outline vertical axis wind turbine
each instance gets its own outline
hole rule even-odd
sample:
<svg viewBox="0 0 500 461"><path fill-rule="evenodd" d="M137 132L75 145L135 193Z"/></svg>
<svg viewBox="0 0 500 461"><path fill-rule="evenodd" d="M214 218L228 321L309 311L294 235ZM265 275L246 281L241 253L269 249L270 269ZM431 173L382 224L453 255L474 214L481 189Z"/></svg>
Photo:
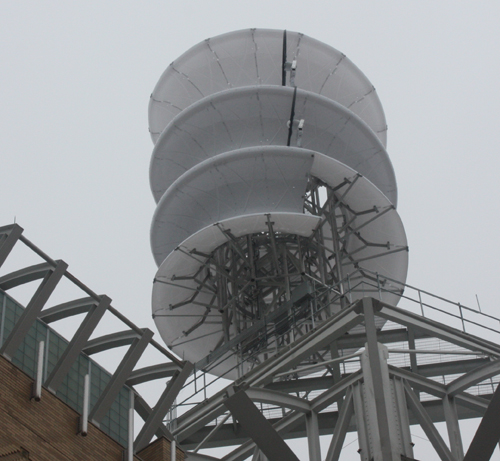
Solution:
<svg viewBox="0 0 500 461"><path fill-rule="evenodd" d="M157 206L151 229L152 252L159 267L153 289L153 316L164 341L174 352L205 371L231 379L238 378L315 327L319 323L359 298L384 288L383 300L396 306L402 291L389 281L406 282L408 250L404 228L396 210L397 194L395 175L386 150L386 121L377 93L366 77L346 56L327 45L299 33L264 29L252 29L228 33L204 41L184 53L165 70L151 96L149 111L150 133L155 144L150 165L150 183Z"/></svg>

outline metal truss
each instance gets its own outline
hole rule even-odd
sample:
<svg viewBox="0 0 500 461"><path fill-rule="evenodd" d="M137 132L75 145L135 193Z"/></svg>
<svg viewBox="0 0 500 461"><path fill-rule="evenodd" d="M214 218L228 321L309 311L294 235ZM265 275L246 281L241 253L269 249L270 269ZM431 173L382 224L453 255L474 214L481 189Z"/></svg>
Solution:
<svg viewBox="0 0 500 461"><path fill-rule="evenodd" d="M236 449L221 459L228 461L255 459L263 455L270 460L284 459L273 453L249 427L259 427L259 418L244 410L250 400L268 419L275 434L285 439L303 437L307 439L310 461L339 459L346 433L355 429L358 433L360 459L365 460L387 460L414 459L409 425L420 424L432 444L439 459L452 461L465 459L458 420L483 416L491 403L498 409L491 397L494 389L478 386L499 374L500 346L376 300L365 298L339 312L226 388L177 418L173 434L185 448L199 449L234 444ZM322 458L319 447L319 436L328 434L332 437L326 458ZM441 421L447 422L448 441L438 432L434 424ZM390 328L379 330L376 319L391 319ZM402 350L409 357L405 366L395 365ZM245 393L247 400L238 408L233 396ZM316 361L315 368L304 369L301 364L308 358ZM353 335L345 334L362 323L366 331ZM429 359L430 354L440 358L437 367ZM497 435L489 437L494 445L498 439ZM428 349L428 343L437 345L436 349ZM357 353L344 354L359 347ZM340 360L331 359L336 354ZM264 433L270 434L269 426Z"/></svg>
<svg viewBox="0 0 500 461"><path fill-rule="evenodd" d="M0 265L4 263L16 244L23 243L44 261L40 264L22 269L0 277L0 289L5 292L12 288L40 279L39 286L9 335L3 339L0 352L6 358L11 361L22 342L37 319L49 324L80 314L85 314L84 318L54 367L43 383L45 389L55 394L75 362L81 354L91 355L122 346L128 346L126 352L117 358L119 364L105 388L91 409L89 419L98 426L123 387L128 385L135 410L145 422L135 441L130 438L128 447L124 447L126 459L131 460L134 453L148 444L155 435L164 436L172 439L172 435L164 425L163 420L192 371L193 367L189 362L180 360L162 346L152 339L153 332L148 329L142 329L133 324L111 305L111 299L105 295L98 295L67 271L68 265L62 261L54 261L23 236L23 230L18 224L0 227ZM85 296L56 306L45 308L50 295L58 288L58 284L63 276L83 291ZM159 397L155 407L151 408L135 389L136 385L158 379L168 380L167 388ZM119 319L127 329L96 338L89 339L106 311ZM145 368L136 368L136 364L147 348L154 348L163 355L165 361Z"/></svg>
<svg viewBox="0 0 500 461"><path fill-rule="evenodd" d="M310 461L338 460L347 432L358 432L360 460L413 459L410 425L420 424L441 460L486 459L500 436L495 420L500 404L500 394L495 391L500 373L500 345L372 298L364 298L349 304L349 286L343 294L327 280L296 284L290 292L290 299L282 298L271 314L270 324L247 320L250 333L244 340L248 341L279 324L272 319L287 318L288 310L306 300L308 304L337 303L338 309L322 316L308 315L280 330L283 341L278 348L268 347L268 356L260 358L249 372L221 390L211 392L214 382L206 383L201 365L208 369L234 350L230 338L222 355L209 355L204 362L195 365L179 360L151 338L151 332L134 325L113 308L109 297L97 295L70 274L65 264L51 259L24 237L18 225L0 228L0 256L4 262L17 241L24 243L43 259L44 263L0 277L0 288L5 291L29 281L40 280L40 285L15 327L15 334L4 338L1 353L8 359L16 352L16 346L36 319L51 323L80 314L86 314L53 370L43 383L47 391L55 392L79 354L92 354L121 346L128 346L116 371L91 412L91 418L97 425L114 399L117 390L125 385L131 388L136 413L145 421L138 435L126 450L131 455L147 445L155 435L175 439L184 450L192 450L192 460L212 459L200 453L207 447L234 446L233 450L221 459L225 461L297 459L284 443L286 439L304 437L307 441ZM298 250L297 239L288 246L276 238L276 260L270 235L262 235L266 254L259 271L273 271L277 261L283 274L283 261L287 260L289 275L293 266L292 257ZM85 296L57 306L45 307L46 301L62 277L66 277L84 291ZM93 331L106 312L116 315L128 328L99 338L90 339ZM134 387L154 379L169 381L152 408ZM467 453L462 446L459 420L485 416ZM163 353L166 361L144 368L136 368L137 361L149 346ZM319 435L331 436L328 452L321 454ZM225 252L236 253L235 245L246 248L242 242L229 240ZM446 421L447 438L437 431L435 422ZM373 276L375 292L385 287ZM268 289L287 292L285 282L279 287L273 286ZM201 376L205 384L196 388ZM178 417L168 416L177 410Z"/></svg>

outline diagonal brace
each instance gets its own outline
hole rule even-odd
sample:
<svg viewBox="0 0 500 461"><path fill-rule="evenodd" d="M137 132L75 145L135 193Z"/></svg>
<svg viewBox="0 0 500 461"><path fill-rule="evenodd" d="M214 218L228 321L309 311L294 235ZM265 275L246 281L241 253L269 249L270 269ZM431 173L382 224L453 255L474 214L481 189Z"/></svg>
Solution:
<svg viewBox="0 0 500 461"><path fill-rule="evenodd" d="M113 403L121 389L130 375L134 367L149 343L153 335L152 331L148 329L144 329L141 337L135 339L106 387L94 406L90 413L89 418L94 424L99 425L101 421Z"/></svg>
<svg viewBox="0 0 500 461"><path fill-rule="evenodd" d="M65 273L68 266L64 261L58 261L56 267L47 272L42 282L38 288L24 311L8 337L0 349L0 353L11 361L28 332L40 313L48 299Z"/></svg>
<svg viewBox="0 0 500 461"><path fill-rule="evenodd" d="M234 418L238 420L243 429L247 432L254 442L270 461L299 461L296 456L266 418L265 418L243 390L239 390L232 387L227 391L227 397L224 402L225 406L230 410Z"/></svg>
<svg viewBox="0 0 500 461"><path fill-rule="evenodd" d="M101 298L99 303L91 308L70 342L57 362L54 368L45 383L45 386L55 393L70 370L74 363L81 353L83 348L102 317L111 303L111 299L104 295Z"/></svg>
<svg viewBox="0 0 500 461"><path fill-rule="evenodd" d="M135 451L139 451L145 447L151 440L157 430L158 426L162 425L165 416L181 390L184 384L193 371L194 366L191 362L186 362L181 371L176 373L170 380L166 388L162 394L156 405L143 426L135 441Z"/></svg>
<svg viewBox="0 0 500 461"><path fill-rule="evenodd" d="M408 404L431 443L442 461L455 461L454 457L434 425L431 419L415 394L407 382L403 382Z"/></svg>

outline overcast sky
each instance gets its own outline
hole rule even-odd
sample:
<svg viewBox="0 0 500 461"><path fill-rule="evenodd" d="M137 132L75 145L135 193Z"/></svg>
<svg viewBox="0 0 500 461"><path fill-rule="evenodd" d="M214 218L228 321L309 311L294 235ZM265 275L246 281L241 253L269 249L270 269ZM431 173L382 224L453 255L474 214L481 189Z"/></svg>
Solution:
<svg viewBox="0 0 500 461"><path fill-rule="evenodd" d="M496 1L294 1L113 1L47 1L0 0L0 226L16 221L25 229L25 235L53 258L66 260L70 271L97 292L109 294L115 306L138 325L152 328L150 297L156 267L150 252L149 229L155 207L147 179L152 146L147 126L147 107L151 91L166 66L187 49L206 38L232 30L255 27L284 29L305 33L344 52L369 78L377 90L388 120L388 151L395 169L399 190L399 209L411 248L408 283L474 307L477 293L482 310L497 316L500 250L499 234L500 158L500 4Z"/></svg>

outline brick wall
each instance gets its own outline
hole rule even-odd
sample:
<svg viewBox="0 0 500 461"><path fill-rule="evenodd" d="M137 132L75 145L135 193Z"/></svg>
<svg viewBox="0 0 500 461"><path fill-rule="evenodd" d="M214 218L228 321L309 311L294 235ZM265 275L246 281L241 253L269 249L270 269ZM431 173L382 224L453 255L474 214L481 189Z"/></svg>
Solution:
<svg viewBox="0 0 500 461"><path fill-rule="evenodd" d="M171 461L171 448L170 441L162 437L158 439L153 442L147 447L138 453L138 455L142 460L147 461ZM184 452L177 447L176 450L176 461L185 461L185 457Z"/></svg>
<svg viewBox="0 0 500 461"><path fill-rule="evenodd" d="M91 423L88 428L88 434L85 438L77 434L80 415L57 397L43 388L41 401L37 402L30 400L33 380L27 375L0 355L0 461L5 457L16 452L23 453L22 449L29 453L29 459L35 461L123 461L124 448L118 443ZM140 453L140 456L134 457L135 461L171 461L170 452L170 443L165 437L154 441ZM177 448L177 461L185 461L184 453Z"/></svg>
<svg viewBox="0 0 500 461"><path fill-rule="evenodd" d="M123 447L93 425L89 424L88 436L84 437L77 435L77 431L79 420L79 414L47 390L42 390L42 398L40 402L30 401L33 380L4 358L0 356L0 448L10 446L22 447L29 452L29 459L37 461L56 461L60 460L69 461L123 461Z"/></svg>

